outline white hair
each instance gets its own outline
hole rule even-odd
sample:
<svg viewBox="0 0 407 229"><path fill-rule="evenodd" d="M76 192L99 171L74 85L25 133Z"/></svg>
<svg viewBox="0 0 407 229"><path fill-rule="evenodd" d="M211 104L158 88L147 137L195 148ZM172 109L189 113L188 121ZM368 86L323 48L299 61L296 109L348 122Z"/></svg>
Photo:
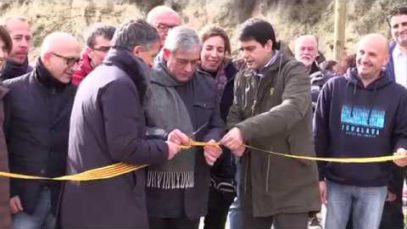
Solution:
<svg viewBox="0 0 407 229"><path fill-rule="evenodd" d="M181 18L179 14L174 10L170 7L165 5L159 5L150 10L147 15L146 20L149 24L153 24L155 19L158 15L165 14L172 14L176 16Z"/></svg>

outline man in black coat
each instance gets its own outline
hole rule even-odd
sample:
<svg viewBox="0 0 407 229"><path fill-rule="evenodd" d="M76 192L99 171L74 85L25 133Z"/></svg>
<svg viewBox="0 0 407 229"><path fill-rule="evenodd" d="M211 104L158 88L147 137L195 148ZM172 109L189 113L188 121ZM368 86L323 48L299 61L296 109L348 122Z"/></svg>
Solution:
<svg viewBox="0 0 407 229"><path fill-rule="evenodd" d="M67 165L69 175L120 162L136 164L147 164L163 162L173 158L179 150L178 146L173 143L158 139L145 139L146 129L144 111L144 100L148 88L149 70L146 64L138 56L155 46L155 54L158 48L155 44L159 39L156 30L143 20L128 22L116 30L112 43L113 47L108 53L104 62L93 71L82 81L75 98L70 124L69 149ZM145 202L145 169L110 179L85 182L67 182L63 193L61 211L61 227L70 229L75 228L131 228L144 229L148 228L147 212Z"/></svg>
<svg viewBox="0 0 407 229"><path fill-rule="evenodd" d="M23 16L12 16L4 19L4 25L10 35L12 39L12 49L7 59L4 67L0 73L0 78L3 80L14 78L30 72L34 69L29 65L28 54L32 46L32 33L31 24L29 20Z"/></svg>
<svg viewBox="0 0 407 229"><path fill-rule="evenodd" d="M68 146L69 122L73 101L76 89L71 83L72 71L77 65L80 53L80 45L76 38L69 34L58 32L49 35L44 39L41 49L41 54L33 71L25 75L3 82L10 90L5 99L6 107L6 120L5 131L7 144L9 151L10 168L11 172L50 177L57 177L65 174L66 162L66 157ZM58 182L23 180L15 179L11 181L11 194L10 205L13 216L13 228L54 228L56 209L60 186Z"/></svg>

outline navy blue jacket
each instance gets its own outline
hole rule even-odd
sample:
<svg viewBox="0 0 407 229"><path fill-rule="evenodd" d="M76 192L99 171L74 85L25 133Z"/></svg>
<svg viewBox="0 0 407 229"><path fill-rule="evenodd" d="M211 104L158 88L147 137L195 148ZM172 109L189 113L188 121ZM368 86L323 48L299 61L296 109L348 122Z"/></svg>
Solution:
<svg viewBox="0 0 407 229"><path fill-rule="evenodd" d="M34 71L25 75L4 81L4 85L8 87L10 91L5 98L6 116L5 133L9 152L10 170L13 172L39 176L54 177L65 175L66 163L66 157L68 149L69 120L72 108L73 101L76 91L76 87L70 84L65 85L54 79L39 60ZM52 182L12 179L11 182L11 196L19 195L25 212L31 214L35 209L42 190L46 185L51 191L52 210L55 214L59 194L60 182Z"/></svg>
<svg viewBox="0 0 407 229"><path fill-rule="evenodd" d="M317 156L323 157L372 157L390 155L399 147L407 148L407 101L407 90L388 78L382 72L382 76L366 88L362 84L357 75L356 69L352 69L345 77L336 77L329 81L324 87L318 101L314 119L314 137ZM320 179L324 178L341 184L365 187L387 185L392 171L392 162L385 163L350 164L340 163L319 163Z"/></svg>

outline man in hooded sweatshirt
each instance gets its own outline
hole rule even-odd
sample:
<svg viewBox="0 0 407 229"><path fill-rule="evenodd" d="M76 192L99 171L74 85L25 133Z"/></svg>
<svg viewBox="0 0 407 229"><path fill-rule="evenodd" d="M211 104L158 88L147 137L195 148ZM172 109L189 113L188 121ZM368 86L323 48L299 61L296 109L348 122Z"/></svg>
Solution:
<svg viewBox="0 0 407 229"><path fill-rule="evenodd" d="M394 150L399 154L407 154L404 149L407 145L407 108L407 91L384 75L383 68L388 62L388 52L387 39L381 34L368 34L358 42L356 68L350 69L345 76L336 78L328 82L324 87L318 100L314 121L314 137L317 156L323 157L375 157L391 155ZM351 163L347 164L339 163L319 163L320 175L320 190L322 202L327 203L327 213L325 227L329 229L345 228L352 209L353 228L364 229L375 229L379 227L382 212L387 192L387 186L390 176L392 166L390 162L383 163ZM406 165L406 158L393 161L401 167Z"/></svg>

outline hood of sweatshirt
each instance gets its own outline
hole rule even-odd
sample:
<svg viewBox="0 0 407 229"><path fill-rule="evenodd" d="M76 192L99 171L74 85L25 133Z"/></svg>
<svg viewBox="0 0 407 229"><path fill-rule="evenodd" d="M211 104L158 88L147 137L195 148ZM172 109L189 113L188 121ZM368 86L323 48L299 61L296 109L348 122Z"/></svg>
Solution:
<svg viewBox="0 0 407 229"><path fill-rule="evenodd" d="M386 77L384 72L380 72L380 77L370 84L365 88L362 82L358 76L357 69L355 68L350 68L344 76L348 83L360 89L371 90L378 90L391 84L393 82L387 77Z"/></svg>

